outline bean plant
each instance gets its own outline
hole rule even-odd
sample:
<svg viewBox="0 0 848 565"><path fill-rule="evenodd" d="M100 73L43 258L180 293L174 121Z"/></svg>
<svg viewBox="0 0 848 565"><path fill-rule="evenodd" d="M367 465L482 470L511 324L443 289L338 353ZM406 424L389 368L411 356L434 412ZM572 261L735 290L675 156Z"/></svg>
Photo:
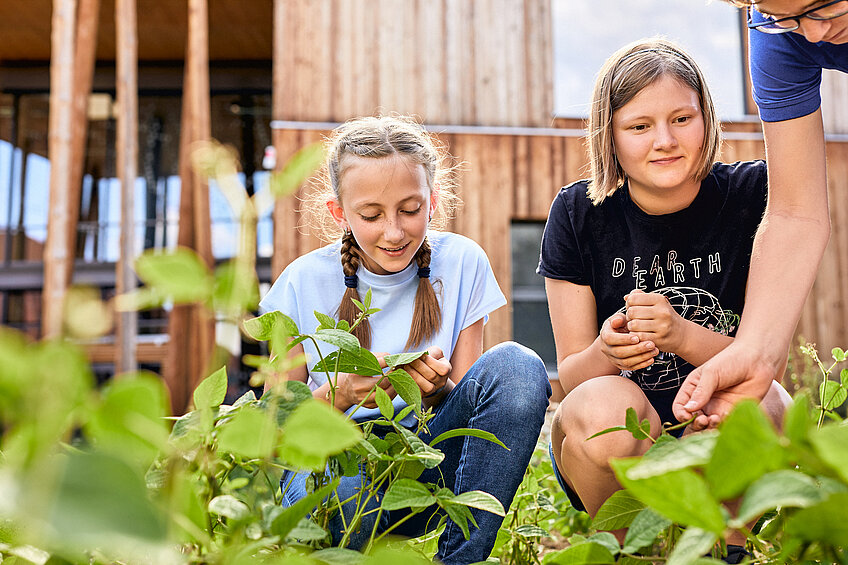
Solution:
<svg viewBox="0 0 848 565"><path fill-rule="evenodd" d="M385 368L356 341L349 325L317 312L314 329L301 328L280 312L254 316L259 293L255 264L256 222L278 198L290 195L323 159L320 148L312 145L297 153L263 190L249 198L240 183L232 151L212 143L193 154L196 168L218 184L241 224L237 257L211 269L190 249L144 253L135 264L142 288L105 304L93 289L72 289L66 300L64 336L36 342L17 331L0 327L0 562L4 564L211 564L284 563L298 565L350 563L366 565L431 563L441 525L450 517L469 535L475 526L471 507L506 516L489 561L520 564L667 563L671 565L719 563L730 531L745 535L752 563L848 563L848 426L843 418L848 386L845 351L832 349L833 362L822 363L813 345L802 348L818 372L818 381L797 394L778 430L754 402L741 402L717 429L674 439L666 427L643 457L614 460L611 464L623 489L611 497L593 518L573 508L555 481L545 442L541 441L509 510L483 491L456 495L441 485L418 482L422 470L440 464L439 442L459 434L499 443L496 437L476 430L453 430L426 443L419 437L433 414L423 406L419 389L402 367L424 352L388 356ZM375 376L374 394L381 416L359 424L314 398L306 384L284 380L259 398L250 391L226 405L228 378L225 367L217 366L193 391L191 411L171 418L168 392L160 376L144 371L121 374L99 387L79 341L106 333L116 310L190 304L210 310L219 322L239 326L245 338L266 342L271 355L248 355L242 360L255 370L252 385L282 375L303 361L286 354L293 345L310 339L322 354L309 369L326 373L333 397L340 372ZM432 516L433 531L415 540L393 539L392 531L372 531L362 552L344 548L348 533L359 526L369 500L378 500L377 512L403 509ZM343 502L335 491L340 478L362 468L370 479L345 522L341 543L334 544L326 526ZM294 506L283 507L280 479L287 468L312 472L311 492ZM623 425L606 431L649 438L646 424L628 410ZM398 413L377 383L387 379L409 406ZM355 324L377 312L366 293ZM418 427L410 431L398 423L414 411ZM626 529L622 545L611 532Z"/></svg>

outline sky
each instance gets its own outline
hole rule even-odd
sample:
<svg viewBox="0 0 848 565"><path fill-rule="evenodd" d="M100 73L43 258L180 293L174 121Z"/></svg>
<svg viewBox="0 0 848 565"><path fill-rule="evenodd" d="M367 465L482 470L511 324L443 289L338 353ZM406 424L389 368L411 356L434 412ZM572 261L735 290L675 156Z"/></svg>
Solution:
<svg viewBox="0 0 848 565"><path fill-rule="evenodd" d="M583 117L587 115L592 86L598 70L608 56L625 44L642 38L660 35L679 43L692 54L704 73L722 120L738 119L744 115L743 59L738 9L720 0L552 0L554 47L554 111L557 116Z"/></svg>

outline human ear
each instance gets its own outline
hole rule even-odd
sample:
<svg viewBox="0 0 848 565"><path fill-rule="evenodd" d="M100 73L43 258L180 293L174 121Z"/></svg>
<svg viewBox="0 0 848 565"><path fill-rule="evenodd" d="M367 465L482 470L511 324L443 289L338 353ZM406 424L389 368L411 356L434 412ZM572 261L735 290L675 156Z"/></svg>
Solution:
<svg viewBox="0 0 848 565"><path fill-rule="evenodd" d="M326 201L326 205L329 212L336 224L344 231L348 230L348 225L345 216L344 211L337 198L331 198Z"/></svg>
<svg viewBox="0 0 848 565"><path fill-rule="evenodd" d="M432 219L438 207L439 200L441 187L437 181L434 186L430 193L429 219Z"/></svg>

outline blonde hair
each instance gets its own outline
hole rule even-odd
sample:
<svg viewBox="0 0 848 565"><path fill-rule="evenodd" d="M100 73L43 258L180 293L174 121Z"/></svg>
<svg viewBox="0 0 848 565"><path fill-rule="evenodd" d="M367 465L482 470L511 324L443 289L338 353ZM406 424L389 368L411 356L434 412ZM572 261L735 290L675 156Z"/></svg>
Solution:
<svg viewBox="0 0 848 565"><path fill-rule="evenodd" d="M711 96L702 72L690 55L674 43L662 38L651 38L632 43L620 49L606 60L595 82L588 124L587 144L590 170L589 197L596 206L621 187L627 178L615 154L612 119L614 113L629 102L642 90L664 76L670 76L695 91L698 95L704 122L704 137L700 163L695 173L695 180L700 181L706 177L715 161L721 142L721 129Z"/></svg>
<svg viewBox="0 0 848 565"><path fill-rule="evenodd" d="M335 199L341 204L344 190L342 181L349 156L369 158L383 158L399 155L422 167L432 197L434 190L438 190L437 208L429 227L444 227L459 203L454 188L453 167L448 164L449 157L441 144L412 118L398 115L354 118L336 128L327 142L327 156L323 173L324 190L309 199L309 207L313 212L320 211L319 228L324 237L338 238L342 230L329 218L325 204L330 199ZM419 346L436 334L441 326L441 312L437 296L429 277L431 249L426 237L414 258L419 268L419 282L416 294L412 322L406 348ZM338 318L352 324L360 313L353 300L360 300L354 278L361 263L361 250L350 231L342 234L341 259L347 287L338 309ZM366 318L354 331L362 347L369 349L371 344L371 330Z"/></svg>

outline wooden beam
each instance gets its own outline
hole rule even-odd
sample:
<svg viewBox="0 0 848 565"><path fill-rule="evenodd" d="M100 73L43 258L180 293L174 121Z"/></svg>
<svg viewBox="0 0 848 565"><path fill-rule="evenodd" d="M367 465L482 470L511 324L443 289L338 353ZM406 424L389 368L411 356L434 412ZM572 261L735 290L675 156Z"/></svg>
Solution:
<svg viewBox="0 0 848 565"><path fill-rule="evenodd" d="M180 215L178 245L195 249L211 269L213 262L211 247L211 236L208 185L191 167L190 154L196 142L211 139L211 119L209 81L208 38L208 0L188 0L188 34L186 49L179 157L179 169L181 181ZM175 414L182 414L190 404L192 391L214 363L214 317L201 306L183 306L174 306L169 319L169 348L164 377L170 391L172 409Z"/></svg>
<svg viewBox="0 0 848 565"><path fill-rule="evenodd" d="M69 246L75 250L80 212L81 190L85 157L85 151L88 127L88 102L91 91L95 64L100 7L100 0L80 0L78 7L74 55L74 71L72 105L71 150L68 185L68 210Z"/></svg>
<svg viewBox="0 0 848 565"><path fill-rule="evenodd" d="M117 172L121 188L121 218L120 255L116 265L116 293L121 294L130 292L137 286L135 274L132 266L135 256L134 194L138 167L138 76L137 52L138 48L136 0L116 0L115 7L116 33L116 87L118 107L117 126ZM117 342L115 364L116 373L133 371L137 370L136 351L137 329L137 311L119 313L116 336Z"/></svg>
<svg viewBox="0 0 848 565"><path fill-rule="evenodd" d="M76 0L54 0L52 17L50 79L48 154L50 162L48 230L44 251L44 286L42 300L42 335L47 338L59 337L62 333L63 301L71 276L73 264L73 248L69 241L69 178L67 172L70 166L71 153L72 107L74 68L74 34L76 10Z"/></svg>

